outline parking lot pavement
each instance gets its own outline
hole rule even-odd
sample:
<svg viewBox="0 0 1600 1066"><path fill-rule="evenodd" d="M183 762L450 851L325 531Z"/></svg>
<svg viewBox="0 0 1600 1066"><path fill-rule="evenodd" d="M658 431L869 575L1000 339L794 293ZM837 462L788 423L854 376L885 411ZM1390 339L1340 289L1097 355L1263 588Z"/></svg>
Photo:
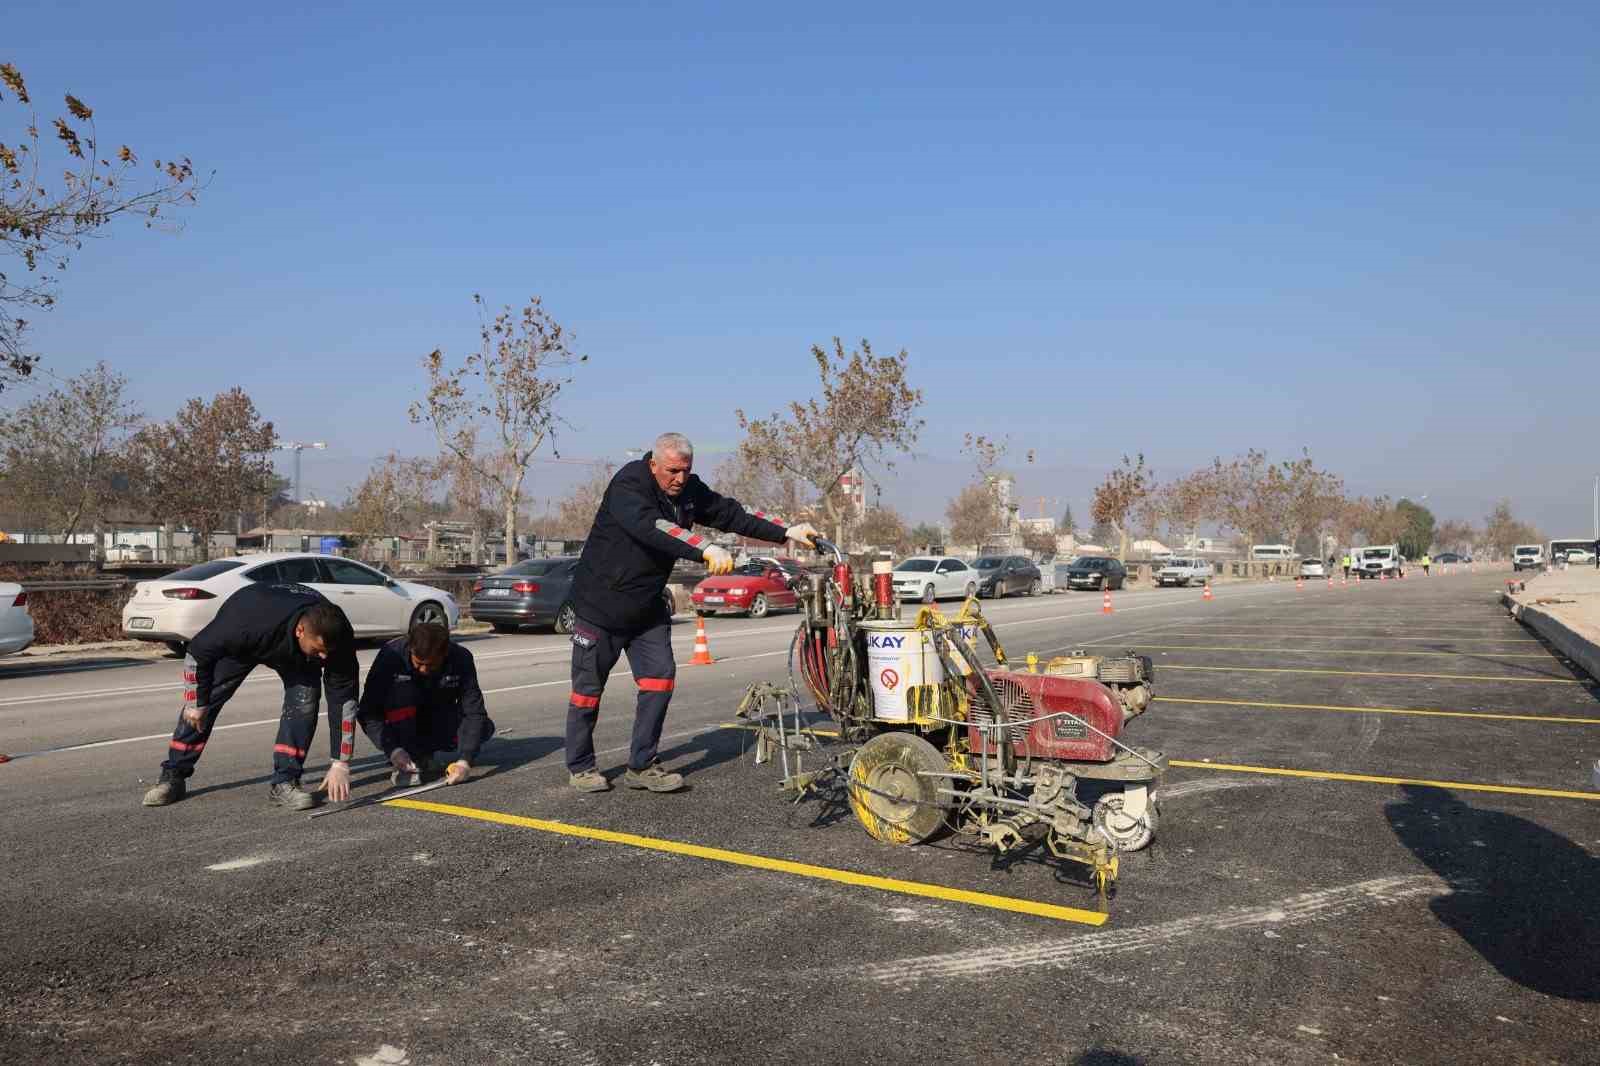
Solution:
<svg viewBox="0 0 1600 1066"><path fill-rule="evenodd" d="M0 1062L273 1060L450 1062L1009 1061L1040 1052L1067 1062L1583 1061L1593 1058L1600 993L1600 805L1589 785L1600 712L1594 686L1495 607L1500 574L1461 575L1344 587L1269 585L1122 593L1107 617L1093 594L986 603L1010 652L1135 647L1155 660L1158 700L1128 736L1172 756L1155 846L1125 859L1118 891L1103 912L1088 887L1034 855L1000 860L952 838L901 849L873 842L835 802L784 803L773 771L741 758L742 733L719 728L750 681L782 679L793 617L709 621L714 667L681 667L662 756L692 784L682 795L576 794L566 786L560 735L567 691L566 644L548 633L472 640L493 715L501 728L472 784L430 793L416 806L374 805L314 820L268 807L264 790L279 693L273 679L251 680L229 706L185 802L157 811L138 807L177 711L176 662L0 678L0 791L9 807L0 836L12 875L0 889L10 934L0 982ZM601 707L602 767L619 766L631 719L632 684L620 668ZM357 795L375 795L384 783L363 740ZM674 642L686 663L694 627L679 623Z"/></svg>

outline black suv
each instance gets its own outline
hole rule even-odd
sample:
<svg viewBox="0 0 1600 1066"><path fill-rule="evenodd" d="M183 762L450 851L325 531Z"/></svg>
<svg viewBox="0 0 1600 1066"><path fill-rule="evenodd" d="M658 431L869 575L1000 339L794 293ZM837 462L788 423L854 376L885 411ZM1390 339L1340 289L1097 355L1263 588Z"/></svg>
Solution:
<svg viewBox="0 0 1600 1066"><path fill-rule="evenodd" d="M1042 584L1042 576L1036 565L1024 557L1016 556L988 556L977 559L973 566L978 574L978 590L981 597L1000 598L1012 593L1021 593L1032 596L1038 593Z"/></svg>
<svg viewBox="0 0 1600 1066"><path fill-rule="evenodd" d="M1126 579L1126 569L1119 560L1108 557L1085 556L1075 560L1067 570L1067 586L1072 589L1098 589L1102 588L1121 589Z"/></svg>

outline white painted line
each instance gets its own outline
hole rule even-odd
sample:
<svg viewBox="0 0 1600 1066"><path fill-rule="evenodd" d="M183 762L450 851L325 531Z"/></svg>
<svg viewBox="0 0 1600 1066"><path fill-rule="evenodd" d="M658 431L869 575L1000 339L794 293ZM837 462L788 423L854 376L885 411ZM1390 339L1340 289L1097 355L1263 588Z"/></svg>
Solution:
<svg viewBox="0 0 1600 1066"><path fill-rule="evenodd" d="M228 861L207 866L206 870L214 872L231 872L252 867L263 864L272 860L273 856L263 856L249 857Z"/></svg>
<svg viewBox="0 0 1600 1066"><path fill-rule="evenodd" d="M1261 927L1272 929L1338 919L1371 907L1391 907L1414 898L1467 890L1469 886L1449 883L1432 875L1405 875L1370 880L1296 895L1264 906L1231 908L1215 914L1194 916L1145 926L1096 932L1070 938L1035 939L1008 946L899 959L875 965L850 968L842 973L886 985L906 986L937 979L992 978L996 971L1069 967L1096 957L1154 951L1194 936Z"/></svg>

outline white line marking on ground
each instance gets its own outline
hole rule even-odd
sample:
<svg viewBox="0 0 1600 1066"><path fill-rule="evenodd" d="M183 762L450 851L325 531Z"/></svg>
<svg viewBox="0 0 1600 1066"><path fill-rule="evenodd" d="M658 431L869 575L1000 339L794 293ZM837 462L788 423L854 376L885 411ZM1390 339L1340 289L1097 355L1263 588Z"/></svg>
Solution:
<svg viewBox="0 0 1600 1066"><path fill-rule="evenodd" d="M1208 780L1200 780L1186 781L1170 787L1158 787L1157 794L1162 803L1172 799L1205 793L1251 787L1266 784L1262 781L1251 781L1231 779L1218 779Z"/></svg>
<svg viewBox="0 0 1600 1066"><path fill-rule="evenodd" d="M1089 958L1153 951L1194 936L1264 926L1277 928L1337 919L1371 907L1390 907L1414 898L1464 890L1466 886L1451 884L1431 875L1403 875L1365 881L1296 895L1265 906L1232 908L1215 914L1196 916L1132 928L1100 931L1075 937L1027 941L1010 946L906 958L849 970L848 974L883 984L904 986L935 979L991 977L999 970L1069 967Z"/></svg>
<svg viewBox="0 0 1600 1066"><path fill-rule="evenodd" d="M271 861L274 857L270 855L247 857L206 866L207 871L220 872L230 872L256 866Z"/></svg>

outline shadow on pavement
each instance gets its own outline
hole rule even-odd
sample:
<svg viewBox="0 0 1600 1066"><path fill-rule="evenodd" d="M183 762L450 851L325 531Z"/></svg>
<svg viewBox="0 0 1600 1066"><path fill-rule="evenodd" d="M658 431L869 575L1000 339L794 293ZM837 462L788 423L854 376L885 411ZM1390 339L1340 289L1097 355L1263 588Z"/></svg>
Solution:
<svg viewBox="0 0 1600 1066"><path fill-rule="evenodd" d="M1093 1048L1083 1052L1073 1060L1072 1066L1141 1066L1144 1060L1113 1050L1101 1048Z"/></svg>
<svg viewBox="0 0 1600 1066"><path fill-rule="evenodd" d="M1384 811L1399 841L1457 890L1430 903L1433 914L1504 976L1533 991L1561 998L1593 1002L1600 997L1600 861L1566 838L1522 817L1470 806L1449 790L1403 785L1404 801L1388 804Z"/></svg>
<svg viewBox="0 0 1600 1066"><path fill-rule="evenodd" d="M20 660L0 660L0 678L18 679L47 677L128 667L158 664L172 660L171 655L158 657L109 654L105 656L86 655L55 662Z"/></svg>
<svg viewBox="0 0 1600 1066"><path fill-rule="evenodd" d="M509 737L502 734L494 737L481 751L473 773L474 779L486 779L541 760L564 749L564 736Z"/></svg>

